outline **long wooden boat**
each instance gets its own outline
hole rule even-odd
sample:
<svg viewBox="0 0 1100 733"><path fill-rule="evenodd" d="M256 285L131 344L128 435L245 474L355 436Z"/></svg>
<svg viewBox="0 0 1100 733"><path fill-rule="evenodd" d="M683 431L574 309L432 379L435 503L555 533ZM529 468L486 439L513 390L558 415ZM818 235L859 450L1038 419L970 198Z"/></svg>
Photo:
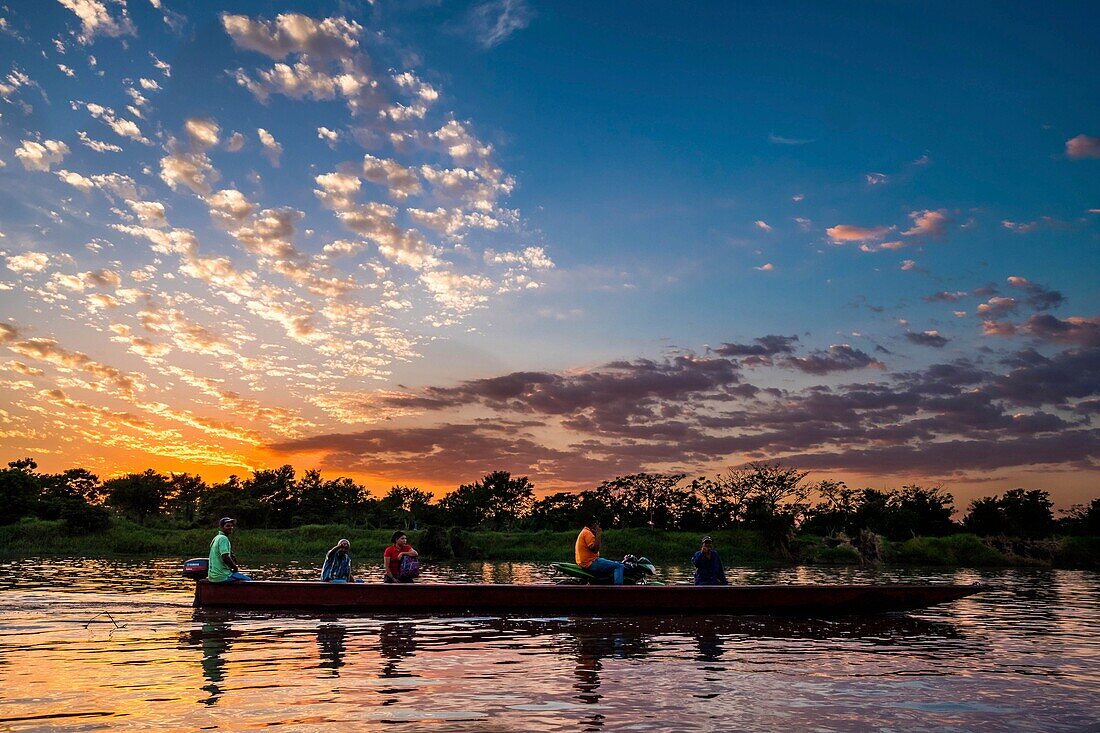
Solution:
<svg viewBox="0 0 1100 733"><path fill-rule="evenodd" d="M527 615L537 614L600 615L662 614L719 615L726 614L849 615L907 611L956 600L985 590L984 586L884 584L880 585L743 585L727 586L647 585L621 586L597 585L481 584L439 583L395 584L368 583L334 584L315 581L258 581L214 584L204 580L196 583L195 606L216 607L428 614L452 614L475 613Z"/></svg>

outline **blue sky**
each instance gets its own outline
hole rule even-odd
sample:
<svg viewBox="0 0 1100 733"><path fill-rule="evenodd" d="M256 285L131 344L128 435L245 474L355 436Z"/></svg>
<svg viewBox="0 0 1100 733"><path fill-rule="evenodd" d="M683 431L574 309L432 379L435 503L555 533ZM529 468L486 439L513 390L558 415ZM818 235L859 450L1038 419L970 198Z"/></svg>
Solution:
<svg viewBox="0 0 1100 733"><path fill-rule="evenodd" d="M1097 277L1100 230L1100 54L1090 32L1100 18L1089 4L717 3L537 3L524 0L457 2L213 3L137 0L13 2L0 8L0 331L5 453L35 455L51 469L76 460L107 474L148 465L215 476L288 462L356 475L369 482L450 486L497 468L531 475L540 489L569 488L640 470L716 471L752 460L785 460L856 485L944 482L963 497L1024 484L1051 489L1063 505L1093 494L1100 440L1094 420L1100 383Z"/></svg>

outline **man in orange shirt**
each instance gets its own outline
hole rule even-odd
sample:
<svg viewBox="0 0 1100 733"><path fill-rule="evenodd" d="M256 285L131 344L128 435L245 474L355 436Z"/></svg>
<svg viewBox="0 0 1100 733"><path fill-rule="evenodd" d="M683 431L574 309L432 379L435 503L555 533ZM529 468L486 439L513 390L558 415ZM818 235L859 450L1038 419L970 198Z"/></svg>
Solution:
<svg viewBox="0 0 1100 733"><path fill-rule="evenodd" d="M598 517L592 517L578 535L575 546L575 555L576 563L592 574L601 577L612 576L614 585L622 585L625 567L622 563L612 561L599 557L599 552L602 542L602 529Z"/></svg>

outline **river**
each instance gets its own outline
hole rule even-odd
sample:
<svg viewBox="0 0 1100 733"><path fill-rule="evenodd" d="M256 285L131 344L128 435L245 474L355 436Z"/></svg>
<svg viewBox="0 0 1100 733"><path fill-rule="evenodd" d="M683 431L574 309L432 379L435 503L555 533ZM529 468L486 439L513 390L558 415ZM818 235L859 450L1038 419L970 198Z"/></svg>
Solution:
<svg viewBox="0 0 1100 733"><path fill-rule="evenodd" d="M731 582L984 582L990 591L915 614L843 619L779 619L762 617L628 618L395 617L210 611L191 608L191 584L178 577L178 560L37 559L0 561L0 731L149 731L242 730L274 727L289 731L690 731L841 730L1075 731L1100 729L1100 573L1043 569L943 570L890 569L874 572L848 568L730 569ZM470 563L427 568L422 582L554 582L552 569L536 563ZM313 578L317 568L292 565L250 567L258 578ZM665 579L684 581L683 571L665 571Z"/></svg>

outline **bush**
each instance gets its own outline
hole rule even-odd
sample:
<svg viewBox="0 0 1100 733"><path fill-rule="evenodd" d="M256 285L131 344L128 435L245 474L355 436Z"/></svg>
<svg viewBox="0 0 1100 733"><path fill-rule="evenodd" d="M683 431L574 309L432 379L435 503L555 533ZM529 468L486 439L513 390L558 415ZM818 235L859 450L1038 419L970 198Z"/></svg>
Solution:
<svg viewBox="0 0 1100 733"><path fill-rule="evenodd" d="M111 526L110 514L106 507L99 505L91 505L81 500L74 500L64 503L60 511L60 517L63 529L66 533L79 536L106 531Z"/></svg>
<svg viewBox="0 0 1100 733"><path fill-rule="evenodd" d="M1090 537L1067 537L1060 542L1055 552L1053 562L1056 567L1066 568L1100 570L1100 537L1092 536Z"/></svg>

